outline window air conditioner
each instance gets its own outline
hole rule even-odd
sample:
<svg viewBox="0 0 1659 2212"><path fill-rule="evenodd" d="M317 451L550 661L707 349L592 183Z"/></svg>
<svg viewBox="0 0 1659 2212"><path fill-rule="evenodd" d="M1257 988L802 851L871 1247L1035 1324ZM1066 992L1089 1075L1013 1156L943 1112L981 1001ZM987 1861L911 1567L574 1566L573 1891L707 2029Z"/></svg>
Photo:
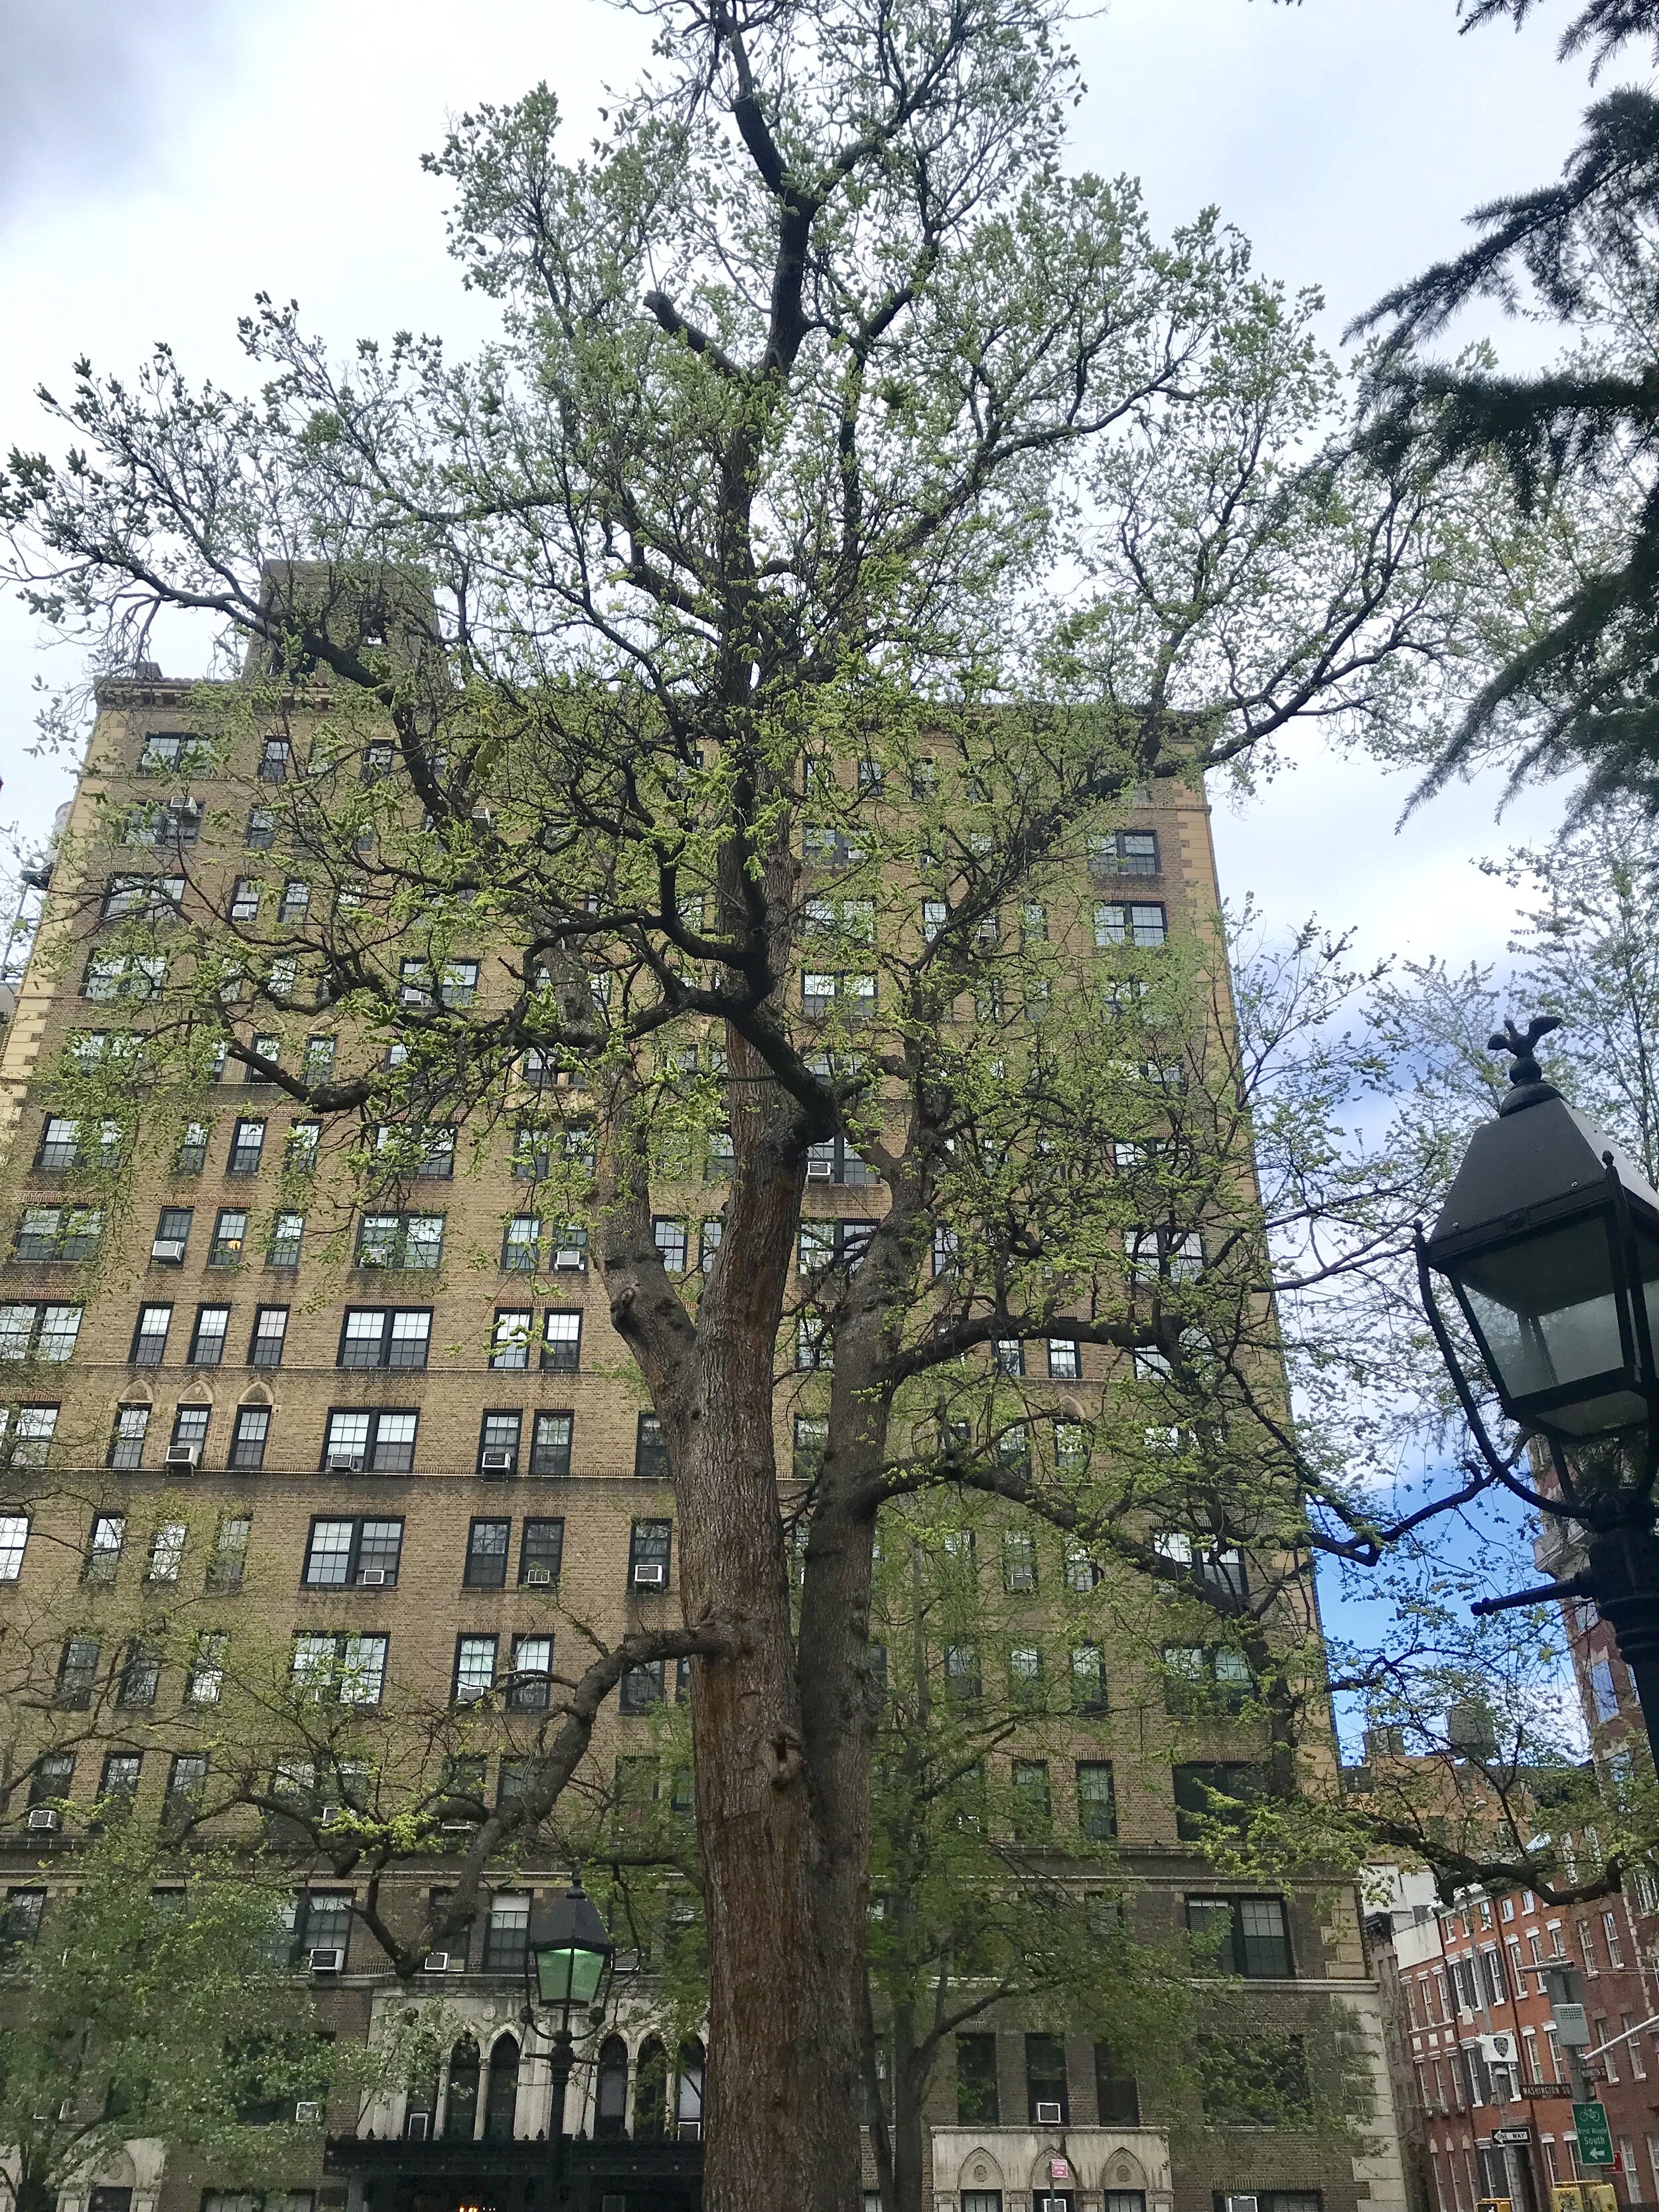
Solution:
<svg viewBox="0 0 1659 2212"><path fill-rule="evenodd" d="M554 1577L551 1569L544 1565L530 1565L525 1570L525 1581L527 1587L547 1588L553 1584Z"/></svg>
<svg viewBox="0 0 1659 2212"><path fill-rule="evenodd" d="M681 2140L699 2141L702 2137L702 2124L700 2120L681 2118L677 2124L677 2134Z"/></svg>
<svg viewBox="0 0 1659 2212"><path fill-rule="evenodd" d="M364 1587L377 1588L385 1586L388 1580L387 1570L383 1567L371 1566L359 1569L356 1579L359 1585Z"/></svg>
<svg viewBox="0 0 1659 2212"><path fill-rule="evenodd" d="M1259 2212L1259 2198L1254 2195L1229 2195L1223 2197L1223 2212Z"/></svg>
<svg viewBox="0 0 1659 2212"><path fill-rule="evenodd" d="M413 2112L407 2115L404 2130L404 2139L415 2142L423 2142L428 2139L430 2125L430 2115L424 2112Z"/></svg>
<svg viewBox="0 0 1659 2212"><path fill-rule="evenodd" d="M199 1467L203 1455L203 1448L200 1443L187 1443L170 1444L165 1452L165 1464L169 1467Z"/></svg>
<svg viewBox="0 0 1659 2212"><path fill-rule="evenodd" d="M832 1180L834 1165L833 1159L816 1158L809 1154L807 1167L807 1180Z"/></svg>
<svg viewBox="0 0 1659 2212"><path fill-rule="evenodd" d="M451 1819L440 1822L441 1832L453 1834L470 1834L476 1824L465 1819Z"/></svg>
<svg viewBox="0 0 1659 2212"><path fill-rule="evenodd" d="M174 1263L182 1262L186 1249L185 1240L175 1238L157 1238L153 1241L151 1255L153 1260Z"/></svg>
<svg viewBox="0 0 1659 2212"><path fill-rule="evenodd" d="M480 1456L481 1471L487 1473L494 1472L512 1473L514 1454L507 1449L492 1448L483 1450Z"/></svg>
<svg viewBox="0 0 1659 2212"><path fill-rule="evenodd" d="M338 1973L342 1969L344 1960L344 1952L340 1947L320 1947L310 1949L307 1955L308 1969L314 1974Z"/></svg>
<svg viewBox="0 0 1659 2212"><path fill-rule="evenodd" d="M33 1832L56 1832L61 1826L61 1814L53 1808L38 1807L29 1810L27 1820L27 1830Z"/></svg>
<svg viewBox="0 0 1659 2212"><path fill-rule="evenodd" d="M322 2124L323 2108L321 2102L311 2100L301 2100L295 2103L295 2119L297 2125L317 2125Z"/></svg>
<svg viewBox="0 0 1659 2212"><path fill-rule="evenodd" d="M361 1453L331 1452L327 1456L327 1471L331 1473L355 1473L362 1469L364 1455Z"/></svg>
<svg viewBox="0 0 1659 2212"><path fill-rule="evenodd" d="M426 1954L422 1961L422 1972L431 1973L445 1973L450 1969L450 1954L446 1952L436 1951Z"/></svg>
<svg viewBox="0 0 1659 2212"><path fill-rule="evenodd" d="M1058 2101L1038 2100L1036 2105L1036 2122L1038 2126L1059 2126L1062 2121L1061 2104Z"/></svg>
<svg viewBox="0 0 1659 2212"><path fill-rule="evenodd" d="M343 1808L338 1802L328 1802L320 1806L318 1814L319 1825L327 1826L337 1820L341 1816Z"/></svg>
<svg viewBox="0 0 1659 2212"><path fill-rule="evenodd" d="M665 1587L666 1568L665 1563L653 1561L639 1561L635 1563L632 1571L632 1580L635 1586L658 1588Z"/></svg>

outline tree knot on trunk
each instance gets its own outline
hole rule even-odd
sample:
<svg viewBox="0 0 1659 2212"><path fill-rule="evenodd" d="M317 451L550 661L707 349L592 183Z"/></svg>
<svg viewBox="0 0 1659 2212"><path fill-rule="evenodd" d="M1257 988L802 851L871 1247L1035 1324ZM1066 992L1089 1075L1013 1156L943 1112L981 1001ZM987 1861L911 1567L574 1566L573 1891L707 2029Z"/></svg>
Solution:
<svg viewBox="0 0 1659 2212"><path fill-rule="evenodd" d="M805 1769L800 1737L793 1729L783 1728L774 1733L771 1745L775 1763L772 1782L774 1787L780 1790L789 1788L799 1781Z"/></svg>

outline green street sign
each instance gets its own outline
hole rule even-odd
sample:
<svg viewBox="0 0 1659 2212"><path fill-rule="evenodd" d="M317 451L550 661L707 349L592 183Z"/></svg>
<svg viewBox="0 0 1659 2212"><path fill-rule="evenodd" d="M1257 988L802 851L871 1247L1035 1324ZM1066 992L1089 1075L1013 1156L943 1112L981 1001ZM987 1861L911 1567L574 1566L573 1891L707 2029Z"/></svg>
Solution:
<svg viewBox="0 0 1659 2212"><path fill-rule="evenodd" d="M1572 2109L1577 2142L1577 2154L1580 2162L1590 2166L1612 2165L1614 2156L1606 2109L1597 2102L1574 2104Z"/></svg>

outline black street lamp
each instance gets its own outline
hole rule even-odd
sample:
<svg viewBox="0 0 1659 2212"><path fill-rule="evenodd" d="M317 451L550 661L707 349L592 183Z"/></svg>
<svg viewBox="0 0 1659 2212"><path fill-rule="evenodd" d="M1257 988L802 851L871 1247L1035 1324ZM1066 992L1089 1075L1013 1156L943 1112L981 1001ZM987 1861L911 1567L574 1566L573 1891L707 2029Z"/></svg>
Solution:
<svg viewBox="0 0 1659 2212"><path fill-rule="evenodd" d="M1518 1033L1511 1021L1489 1047L1511 1054L1510 1086L1495 1120L1475 1131L1431 1237L1415 1240L1424 1308L1477 1443L1492 1471L1510 1488L1522 1488L1492 1446L1434 1292L1436 1275L1450 1288L1507 1417L1547 1447L1559 1495L1528 1500L1581 1530L1584 1566L1566 1580L1476 1604L1476 1613L1567 1597L1589 1597L1609 1623L1637 1686L1656 1760L1659 1763L1659 1533L1656 1533L1655 1482L1659 1472L1659 1196L1629 1157L1542 1079L1534 1049L1559 1021L1544 1017Z"/></svg>
<svg viewBox="0 0 1659 2212"><path fill-rule="evenodd" d="M604 2009L616 1950L600 1914L585 1892L578 1871L563 1899L541 1907L532 1917L526 1955L526 1999L531 2019L538 2004L553 2013L549 2063L551 2088L550 2126L554 2142L553 2176L556 2192L562 2192L565 2154L564 2106L574 2059L572 2017Z"/></svg>

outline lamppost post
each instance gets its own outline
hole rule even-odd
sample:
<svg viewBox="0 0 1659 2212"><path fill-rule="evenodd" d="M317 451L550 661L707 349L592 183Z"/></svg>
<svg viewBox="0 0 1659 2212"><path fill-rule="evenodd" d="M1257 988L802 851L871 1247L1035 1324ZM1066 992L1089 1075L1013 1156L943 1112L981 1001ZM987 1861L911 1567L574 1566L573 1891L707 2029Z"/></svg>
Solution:
<svg viewBox="0 0 1659 2212"><path fill-rule="evenodd" d="M579 1870L564 1896L533 1914L526 1951L526 2014L533 2024L538 2004L552 2013L549 2060L551 2094L552 2178L556 2201L562 2201L566 2193L565 2101L574 2063L574 2044L571 2028L572 2014L603 2012L614 1960L614 1946L599 1911L584 1891Z"/></svg>
<svg viewBox="0 0 1659 2212"><path fill-rule="evenodd" d="M1542 1078L1534 1048L1560 1022L1549 1016L1492 1036L1489 1048L1510 1054L1510 1088L1494 1120L1475 1130L1431 1235L1416 1238L1419 1286L1425 1312L1477 1445L1496 1480L1574 1528L1583 1566L1549 1584L1477 1602L1474 1613L1588 1597L1607 1622L1638 1690L1650 1749L1659 1768L1659 1528L1656 1528L1655 1489L1659 1464L1659 1195L1634 1162ZM1507 1418L1547 1448L1556 1487L1553 1496L1524 1483L1495 1449L1436 1295L1437 1282L1450 1290Z"/></svg>

